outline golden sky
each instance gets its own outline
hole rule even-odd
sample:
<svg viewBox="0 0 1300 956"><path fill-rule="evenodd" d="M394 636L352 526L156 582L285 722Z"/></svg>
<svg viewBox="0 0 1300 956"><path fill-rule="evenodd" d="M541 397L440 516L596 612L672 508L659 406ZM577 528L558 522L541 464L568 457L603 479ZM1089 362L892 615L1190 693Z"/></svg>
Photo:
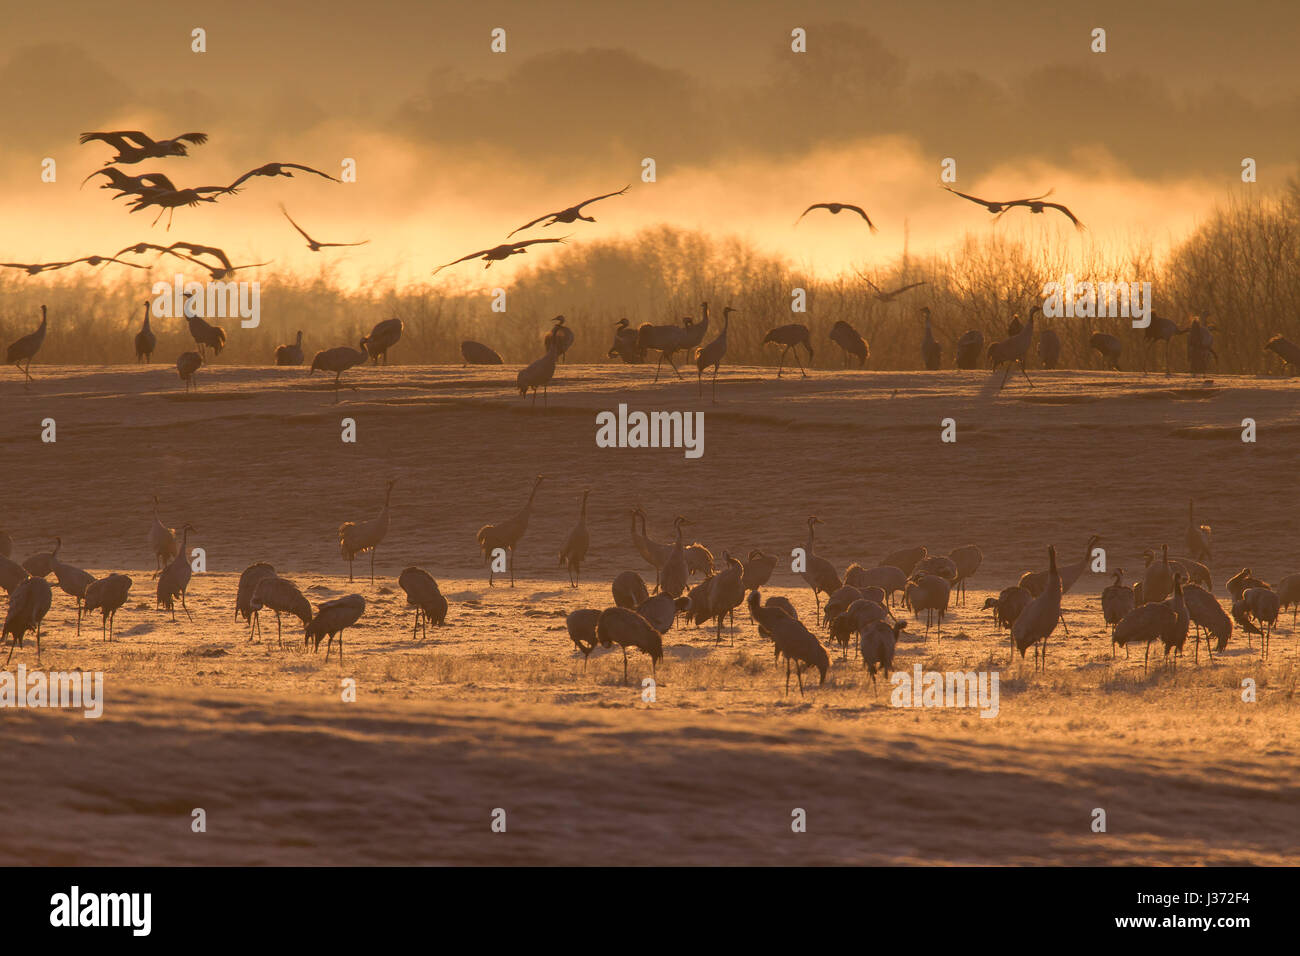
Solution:
<svg viewBox="0 0 1300 956"><path fill-rule="evenodd" d="M535 235L620 236L659 222L744 239L821 274L896 260L906 245L914 255L943 249L987 229L1109 247L1141 240L1160 248L1230 197L1280 186L1295 169L1300 112L1293 38L1300 33L1300 5L1284 3L1075 3L775 3L771 2L618 4L582 2L456 4L378 0L366 3L202 4L25 4L8 12L1 43L0 259L27 262L112 252L132 242L182 239L221 246L239 263L275 259L276 267L311 273L326 262L347 280L425 281L436 265L502 241L509 230L547 211L633 183L628 194L588 208L599 222L537 231ZM357 159L358 182L340 186L312 177L252 180L218 205L178 211L170 232L81 180L112 155L106 144L77 145L82 130L134 128L162 137L200 129L212 138L185 157L146 161L128 172L163 171L180 185L222 184L266 161L299 161L337 175L344 157ZM997 199L1054 190L1090 227L1078 237L1060 217L1015 211L994 227L986 212L938 189L939 161L956 158L959 189ZM439 275L451 281L507 281L518 264L562 253L546 247L487 272L469 263ZM873 237L859 220L814 213L792 228L803 207L824 199L859 203L881 228ZM371 243L312 255L278 212L280 201L319 240ZM1239 183L1244 155L1261 164L1257 187ZM58 162L57 183L40 182L40 163L47 155ZM1107 29L1107 53L1089 52L1093 27ZM790 52L792 28L807 30L808 53ZM640 161L655 157L658 182L640 182ZM489 51L493 27L506 29L507 53ZM190 52L193 28L207 30L207 53Z"/></svg>

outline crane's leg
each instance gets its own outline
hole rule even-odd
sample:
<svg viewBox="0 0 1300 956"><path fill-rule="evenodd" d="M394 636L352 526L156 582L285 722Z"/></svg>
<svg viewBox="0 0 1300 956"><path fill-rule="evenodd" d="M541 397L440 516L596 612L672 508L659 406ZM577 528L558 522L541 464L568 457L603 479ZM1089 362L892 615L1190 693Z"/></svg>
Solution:
<svg viewBox="0 0 1300 956"><path fill-rule="evenodd" d="M1144 675L1147 671L1149 661L1149 657L1150 641L1148 640L1146 647L1146 652L1144 656Z"/></svg>
<svg viewBox="0 0 1300 956"><path fill-rule="evenodd" d="M419 621L419 610L417 607L413 619L413 633L412 638L415 642L417 636Z"/></svg>
<svg viewBox="0 0 1300 956"><path fill-rule="evenodd" d="M702 398L702 366L697 366L697 375L698 397Z"/></svg>
<svg viewBox="0 0 1300 956"><path fill-rule="evenodd" d="M790 659L787 655L787 669L785 687L785 693L788 697L788 693L790 670Z"/></svg>
<svg viewBox="0 0 1300 956"><path fill-rule="evenodd" d="M717 378L719 369L719 365L715 365L712 386L712 403L717 405L716 392ZM1294 622L1294 611L1293 613L1293 624Z"/></svg>
<svg viewBox="0 0 1300 956"><path fill-rule="evenodd" d="M1028 376L1023 357L1019 361L1020 368L1026 380L1029 384L1031 388L1036 386Z"/></svg>
<svg viewBox="0 0 1300 956"><path fill-rule="evenodd" d="M281 614L277 609L276 613L277 621L277 643L282 650L283 646L281 624Z"/></svg>
<svg viewBox="0 0 1300 956"><path fill-rule="evenodd" d="M790 347L786 347L781 356L778 367L778 380L782 377L784 362Z"/></svg>
<svg viewBox="0 0 1300 956"><path fill-rule="evenodd" d="M623 683L625 686L628 682L628 677L627 668L628 664L627 657L626 645L622 645L624 668L624 674Z"/></svg>
<svg viewBox="0 0 1300 956"><path fill-rule="evenodd" d="M803 366L798 354L797 347L792 347L795 356L801 372L801 377L807 377L807 373ZM810 350L810 363L812 359L812 354Z"/></svg>
<svg viewBox="0 0 1300 956"><path fill-rule="evenodd" d="M353 560L350 556L348 560L349 566L349 583L353 583Z"/></svg>
<svg viewBox="0 0 1300 956"><path fill-rule="evenodd" d="M802 684L802 673L803 665L800 663L796 663L796 674L801 695L801 699L804 695L804 688Z"/></svg>
<svg viewBox="0 0 1300 956"><path fill-rule="evenodd" d="M660 358L658 363L656 367L656 371L655 376L653 382L657 383L661 368L664 358L664 354L661 350Z"/></svg>
<svg viewBox="0 0 1300 956"><path fill-rule="evenodd" d="M1011 363L1008 363L1005 371L1004 376L999 386L999 390L1000 392L1005 385L1010 371L1012 366Z"/></svg>
<svg viewBox="0 0 1300 956"><path fill-rule="evenodd" d="M185 603L185 591L181 591L181 601L182 607L186 614L188 619L192 622L192 615L189 611Z"/></svg>
<svg viewBox="0 0 1300 956"><path fill-rule="evenodd" d="M673 369L679 379L683 378L680 371L673 361L672 354L671 351L667 357L668 362Z"/></svg>

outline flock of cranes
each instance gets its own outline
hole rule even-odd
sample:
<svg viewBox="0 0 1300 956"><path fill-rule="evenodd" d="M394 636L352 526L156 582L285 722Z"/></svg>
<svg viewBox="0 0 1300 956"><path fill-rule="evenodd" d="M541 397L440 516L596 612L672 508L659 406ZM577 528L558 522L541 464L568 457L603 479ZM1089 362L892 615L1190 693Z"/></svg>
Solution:
<svg viewBox="0 0 1300 956"><path fill-rule="evenodd" d="M126 200L132 212L155 207L170 217L180 207L194 207L234 195L253 177L294 177L296 170L337 184L340 180L316 167L294 162L270 162L244 172L225 185L180 187L163 172L130 175L122 168L143 162L189 156L190 148L208 143L207 133L189 132L159 141L135 130L83 132L80 143L105 143L117 152L83 181L103 176L101 187ZM729 320L735 309L724 308L722 332L705 344L710 318L706 302L701 320L685 319L682 325L645 323L632 330L626 318L619 321L609 355L630 364L645 362L649 353L658 352L654 382L658 381L665 359L680 378L674 355L683 354L695 363L701 396L704 370L712 370L711 398L717 402L717 378L726 356ZM269 263L234 264L221 247L181 240L165 245L140 241L109 255L93 255L52 263L0 263L32 276L82 263L96 268L110 262L140 270L146 266L121 257L146 255L171 256L207 270L213 280L228 280L235 272ZM1005 338L985 345L984 331L970 329L956 341L954 366L959 369L1007 367L1001 384L1016 364L1030 383L1025 362L1033 342L1034 315L1023 325L1014 317ZM536 217L508 232L505 243L475 251L436 268L434 272L477 258L488 267L540 244L565 242L569 236L513 240L514 235L533 228L597 222L586 208L628 193L630 185ZM1212 328L1197 315L1185 329L1163 316L1154 316L1141 337L1145 345L1165 344L1167 374L1172 338L1187 335L1189 373L1203 374L1217 357ZM358 349L345 346L317 351L310 369L335 373L334 390L337 401L343 371L386 353L402 332L400 318L382 321ZM521 395L546 396L558 362L573 343L573 332L566 327L543 341L544 354L519 371L516 384ZM180 354L175 365L186 390L194 387L209 350L218 355L226 341L225 332L187 307L186 318L199 349ZM986 209L997 220L1016 207L1036 214L1057 210L1079 230L1085 227L1066 205L1045 200L1052 193L1012 200L987 200L943 185L943 190ZM783 377L785 362L793 352L802 376L807 376L798 348L813 360L812 332L806 324L792 323L770 329L761 341L781 347L776 377ZM830 331L830 341L842 350L845 365L864 367L871 354L868 341L848 322L840 319ZM25 388L31 385L30 365L45 338L45 306L39 328L9 345L6 360L22 368ZM934 336L929 307L922 307L921 367L932 371L943 367L943 344ZM1106 368L1119 369L1124 344L1113 334L1093 331L1087 342ZM1056 369L1062 352L1058 332L1043 328L1038 335L1038 357L1044 369ZM816 210L853 213L874 233L878 228L862 205L839 201L811 203L794 224ZM460 349L468 364L502 364L501 355L484 343L464 341ZM138 361L150 362L158 341L147 312L134 344ZM312 237L280 204L282 215L312 250L363 245L369 241L325 242ZM1279 335L1270 339L1266 349L1300 371L1300 347ZM276 365L305 364L301 331L296 342L275 348ZM927 283L909 282L889 291L862 277L881 303L889 303Z"/></svg>
<svg viewBox="0 0 1300 956"><path fill-rule="evenodd" d="M966 587L983 565L983 551L972 544L939 555L920 545L893 551L874 564L853 562L842 571L817 550L818 515L808 516L803 547L792 553L791 569L813 594L815 613L805 620L785 595L762 596L779 564L776 555L754 547L743 557L724 550L718 560L704 544L687 539L688 517L675 515L669 542L648 535L644 508L629 508L631 547L656 574L652 585L633 568L618 573L611 582L612 605L571 609L566 618L567 633L585 660L597 646L622 648L626 682L629 648L648 655L653 670L663 656L663 638L679 621L712 628L714 644L736 639L736 611L743 610L786 667L786 693L793 673L801 693L810 667L824 684L836 646L845 664L853 651L875 684L877 672L889 673L910 612L922 637L942 643L945 618L966 603ZM1245 567L1227 579L1227 608L1215 596L1211 570L1213 530L1198 520L1189 501L1185 556L1170 557L1168 544L1145 551L1145 567L1136 582L1126 586L1122 567L1105 573L1114 580L1100 592L1099 613L1110 634L1112 659L1119 647L1145 646L1143 669L1147 670L1151 645L1158 641L1174 670L1191 633L1198 663L1202 638L1210 660L1226 649L1236 625L1265 660L1282 611L1300 607L1300 574L1286 575L1274 588ZM113 572L98 578L63 559L63 539L18 563L9 534L0 530L0 587L9 594L2 638L10 642L8 661L34 632L39 660L42 625L53 604L55 584L75 603L78 634L83 614L100 611L102 639L112 641L116 614L128 601L134 582L128 574ZM1047 567L1026 570L1017 581L985 600L995 628L1008 631L1012 659L1033 649L1035 669L1046 669L1048 641L1064 623L1062 601L1094 566L1101 538L1092 534L1076 560L1061 562L1056 546L1046 548ZM357 592L313 606L304 593L271 565L260 560L242 572L236 593L235 615L248 623L248 639L261 636L260 612L268 609L276 615L278 643L283 646L282 616L288 614L302 623L305 644L315 652L325 640L328 661L336 638L341 661L344 631L365 615L366 599ZM177 609L192 620L185 598L193 580L189 540L198 530L188 521L173 529L162 520L156 496L146 540L155 561L155 606L177 621ZM502 573L515 585L515 554L528 529L545 476L537 475L520 510L505 520L481 526L475 537L492 587ZM389 481L378 515L340 525L336 544L352 579L354 559L369 554L374 587L376 553L388 535L394 481ZM432 574L412 565L397 578L413 612L412 637L445 623L449 605ZM578 589L592 534L587 520L590 489L581 490L575 525L554 551L572 589Z"/></svg>

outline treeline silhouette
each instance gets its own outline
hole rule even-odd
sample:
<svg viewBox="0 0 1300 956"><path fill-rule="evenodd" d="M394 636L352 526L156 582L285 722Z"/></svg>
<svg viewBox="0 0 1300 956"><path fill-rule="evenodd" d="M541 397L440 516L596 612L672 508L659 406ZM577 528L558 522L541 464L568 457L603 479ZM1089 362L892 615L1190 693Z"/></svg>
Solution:
<svg viewBox="0 0 1300 956"><path fill-rule="evenodd" d="M1300 184L1293 181L1286 189L1258 198L1235 198L1220 206L1159 261L1145 244L1118 248L1062 235L1031 244L994 230L970 234L954 249L934 256L905 258L863 272L884 289L919 280L927 283L889 303L879 301L858 274L819 279L736 238L719 238L665 226L645 230L631 238L577 242L542 263L504 278L507 312L492 312L490 294L447 282L401 286L392 278L357 287L345 286L327 269L312 278L267 271L246 277L261 281L261 326L242 330L237 318L216 321L227 328L229 344L215 364L273 364L274 349L303 329L308 358L318 349L355 342L379 319L396 315L405 320L405 336L389 358L395 364L462 364L458 343L467 338L488 343L513 366L538 358L552 316L563 313L578 336L567 362L606 363L616 320L662 323L700 316L700 303L708 300L715 323L726 305L736 308L729 339L728 364L776 364L779 350L759 344L769 327L802 321L812 330L816 368L840 368L843 358L826 336L835 321L845 320L869 340L868 369L920 369L921 305L929 306L946 368L952 368L958 336L979 327L989 342L1003 337L1013 313L1025 316L1046 283L1073 274L1078 281L1152 282L1155 310L1186 328L1191 315L1208 313L1219 361L1210 372L1253 374L1280 371L1276 358L1263 350L1275 332L1300 342ZM35 325L42 302L50 308L50 330L40 356L41 363L97 365L133 362L132 343L149 283L115 273L40 278L0 275L0 342L12 341ZM1124 344L1123 370L1163 370L1163 356L1145 353L1141 334L1125 318L1039 320L1061 336L1063 368L1100 367L1086 343L1093 330L1116 334ZM168 365L192 344L182 319L166 318L152 322L159 339L155 360ZM1186 338L1175 338L1173 369L1187 371ZM806 291L806 313L791 313L792 289ZM169 264L152 272L149 281L169 279L175 271Z"/></svg>

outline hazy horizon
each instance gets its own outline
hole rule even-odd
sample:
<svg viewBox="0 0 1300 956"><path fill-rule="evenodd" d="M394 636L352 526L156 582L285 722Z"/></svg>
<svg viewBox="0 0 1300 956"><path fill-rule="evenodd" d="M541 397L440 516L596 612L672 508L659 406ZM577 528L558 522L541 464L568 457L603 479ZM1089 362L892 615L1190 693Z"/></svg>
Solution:
<svg viewBox="0 0 1300 956"><path fill-rule="evenodd" d="M638 11L588 3L494 4L468 10L382 1L352 10L319 10L296 4L216 20L198 4L174 4L164 15L104 22L85 2L15 11L0 47L0 79L11 93L0 109L11 147L0 160L2 260L33 262L112 252L134 242L183 239L221 246L239 263L273 259L277 267L310 276L324 263L351 285L377 275L424 283L436 266L498 242L529 218L632 183L628 194L588 208L599 222L535 230L528 235L616 238L659 224L737 238L822 276L951 248L969 233L1073 236L1063 217L1014 211L995 226L984 210L938 189L940 159L957 159L959 189L996 199L1053 190L1089 226L1078 246L1144 244L1160 252L1223 202L1280 187L1297 168L1300 75L1281 48L1300 25L1300 11L1282 4L1245 5L1226 12L1209 3L1132 10L1107 2L1041 12L1029 4L904 5L866 11L831 1L811 11L776 3L722 4L705 11L677 1ZM339 186L311 176L253 180L215 206L177 210L171 231L81 180L113 155L105 143L76 144L81 131L136 128L160 138L201 129L212 138L188 157L142 162L127 172L163 171L181 186L223 184L265 161L299 161L337 175L344 156L357 159L358 182ZM500 284L522 266L563 252L553 245L491 268L466 262L436 281ZM808 203L832 200L860 203L881 228L875 236L850 215L815 213L791 227ZM279 214L279 202L318 240L370 244L313 254ZM1240 183L1243 156L1259 161L1259 184ZM1092 27L1107 29L1108 53L1088 52ZM808 31L808 53L790 52L790 29ZM491 54L489 31L507 29L507 53ZM190 30L206 28L208 53L190 52ZM58 161L57 183L40 182L41 159ZM640 182L640 161L656 158L658 182Z"/></svg>

